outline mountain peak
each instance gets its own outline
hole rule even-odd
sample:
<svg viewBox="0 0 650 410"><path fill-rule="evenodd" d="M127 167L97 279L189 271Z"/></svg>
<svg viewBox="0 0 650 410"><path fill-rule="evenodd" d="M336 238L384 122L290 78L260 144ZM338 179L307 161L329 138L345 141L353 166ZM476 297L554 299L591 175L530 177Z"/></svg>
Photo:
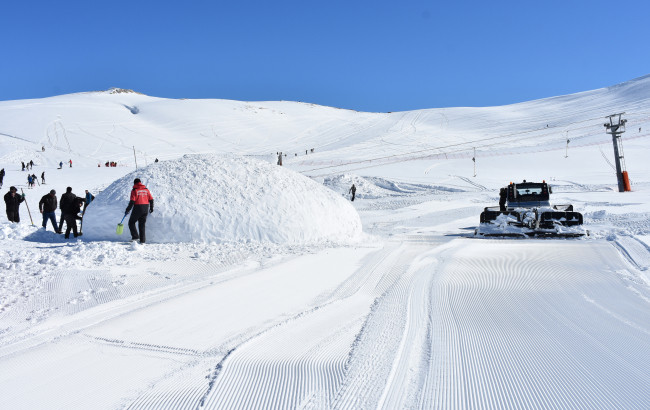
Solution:
<svg viewBox="0 0 650 410"><path fill-rule="evenodd" d="M138 94L142 95L142 93L137 92L131 89L126 89L114 87L105 91L106 93L111 94Z"/></svg>

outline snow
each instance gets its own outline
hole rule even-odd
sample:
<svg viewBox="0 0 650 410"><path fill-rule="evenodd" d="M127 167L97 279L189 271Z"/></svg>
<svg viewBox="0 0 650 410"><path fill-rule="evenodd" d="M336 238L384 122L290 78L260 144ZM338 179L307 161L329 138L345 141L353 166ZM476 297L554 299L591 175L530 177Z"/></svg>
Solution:
<svg viewBox="0 0 650 410"><path fill-rule="evenodd" d="M321 185L298 173L263 161L239 156L220 156L213 154L186 155L179 159L159 162L130 173L114 182L99 194L87 209L85 217L87 240L124 240L115 233L116 226L123 216L134 179L139 178L154 195L154 211L147 219L147 240L153 243L247 241L282 243L344 242L358 239L361 234L361 222L357 212L349 203Z"/></svg>
<svg viewBox="0 0 650 410"><path fill-rule="evenodd" d="M111 409L116 408L296 408L319 409L376 408L645 408L650 400L650 237L650 75L612 87L502 107L433 109L390 113L365 113L293 102L246 102L219 100L170 100L129 92L91 92L34 100L0 102L0 167L6 169L3 190L13 184L26 193L19 225L0 220L0 391L5 408ZM547 239L475 238L481 210L498 204L499 187L522 180L548 182L553 188L551 204L570 204L583 215L588 237ZM41 227L38 199L54 188L60 196L68 185L80 197L87 188L97 197L84 216L82 237L67 239ZM124 214L134 177L150 187L156 203L147 223L148 244L129 243L128 227L121 237L114 230ZM632 181L632 192L617 193L611 137L604 132L605 116L625 111L624 159ZM32 159L36 176L46 172L46 184L28 188L19 162ZM358 187L355 202L349 201L352 182ZM285 154L282 167L275 165L279 151ZM118 167L103 167L105 161L117 161Z"/></svg>

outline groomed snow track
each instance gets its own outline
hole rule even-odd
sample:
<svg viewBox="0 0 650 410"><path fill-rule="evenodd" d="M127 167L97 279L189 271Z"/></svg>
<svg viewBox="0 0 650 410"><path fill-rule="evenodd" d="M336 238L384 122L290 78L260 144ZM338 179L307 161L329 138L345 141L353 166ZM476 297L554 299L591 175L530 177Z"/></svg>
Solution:
<svg viewBox="0 0 650 410"><path fill-rule="evenodd" d="M637 268L608 241L535 241L454 239L447 243L389 242L378 248L347 249L300 256L266 268L226 275L224 280L208 281L155 293L146 299L119 301L120 306L82 313L78 323L68 323L63 331L32 336L33 344L27 340L0 350L0 392L8 403L18 403L26 408L47 398L54 408L108 408L157 409L312 408L316 409L395 408L646 408L650 398L647 382L650 378L650 292L644 282L636 280ZM330 260L330 252L337 252L337 264L326 279L309 273L309 268ZM121 371L135 366L140 370L134 374ZM102 363L109 356L110 369ZM105 390L104 385L122 386Z"/></svg>

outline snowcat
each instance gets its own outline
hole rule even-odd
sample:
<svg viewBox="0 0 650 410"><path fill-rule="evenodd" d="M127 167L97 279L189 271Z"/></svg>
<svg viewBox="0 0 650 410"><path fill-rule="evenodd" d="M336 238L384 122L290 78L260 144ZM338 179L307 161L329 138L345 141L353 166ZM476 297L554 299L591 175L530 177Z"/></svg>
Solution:
<svg viewBox="0 0 650 410"><path fill-rule="evenodd" d="M475 232L475 236L494 237L577 237L589 234L582 228L583 220L582 214L573 210L573 205L551 205L549 199L552 189L545 181L539 182L529 182L525 180L520 183L511 183L500 190L500 206L494 207L485 207L480 216L480 224Z"/></svg>

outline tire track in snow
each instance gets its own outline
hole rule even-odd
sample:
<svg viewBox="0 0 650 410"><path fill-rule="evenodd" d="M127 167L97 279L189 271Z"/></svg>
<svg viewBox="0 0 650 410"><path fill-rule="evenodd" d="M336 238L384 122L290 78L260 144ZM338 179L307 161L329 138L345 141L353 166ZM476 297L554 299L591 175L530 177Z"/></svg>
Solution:
<svg viewBox="0 0 650 410"><path fill-rule="evenodd" d="M224 341L211 353L190 363L185 371L172 374L136 398L129 404L130 408L176 408L181 398L165 393L172 389L179 392L194 388L199 394L203 408L224 408L241 407L243 402L268 401L270 396L283 403L322 402L342 377L342 371L349 344L345 343L347 334L351 340L358 328L341 301L349 298L364 289L374 289L382 265L395 254L397 245L389 244L388 248L368 254L354 274L335 288L316 297L312 306L294 316L270 323L266 326L246 330L235 337ZM283 338L288 328L291 334L305 335L281 342L276 351L268 352L264 340ZM327 326L317 325L312 329L312 323L321 323L315 319L337 314L340 318L340 328L332 330ZM288 379L273 377L274 374L285 375ZM206 377L204 368L211 369ZM343 351L333 355L332 351ZM178 385L187 386L181 389Z"/></svg>
<svg viewBox="0 0 650 410"><path fill-rule="evenodd" d="M346 363L346 377L339 390L333 399L331 408L375 408L385 396L385 387L391 378L402 377L393 375L393 359L401 349L405 331L409 297L409 290L414 271L408 269L417 254L422 252L423 246L402 245L399 256L383 275L384 279L373 295L374 301L362 327L355 340Z"/></svg>
<svg viewBox="0 0 650 410"><path fill-rule="evenodd" d="M238 347L225 363L212 391L205 401L205 408L237 408L241 407L264 408L329 408L346 375L349 350L374 299L391 287L400 276L401 270L395 267L396 260L402 257L402 247L392 244L388 250L375 252L351 278L325 297L318 298L327 302L252 338Z"/></svg>

